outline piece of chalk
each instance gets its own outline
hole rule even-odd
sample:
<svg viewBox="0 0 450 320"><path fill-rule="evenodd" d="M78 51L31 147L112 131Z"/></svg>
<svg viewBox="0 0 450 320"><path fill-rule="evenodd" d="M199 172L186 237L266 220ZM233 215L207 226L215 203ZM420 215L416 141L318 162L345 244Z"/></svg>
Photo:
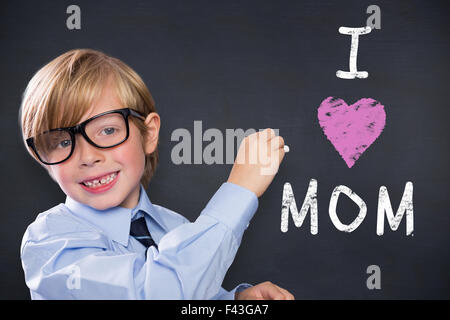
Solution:
<svg viewBox="0 0 450 320"><path fill-rule="evenodd" d="M285 153L288 153L290 149L289 150L289 146L285 145L284 144L284 149Z"/></svg>

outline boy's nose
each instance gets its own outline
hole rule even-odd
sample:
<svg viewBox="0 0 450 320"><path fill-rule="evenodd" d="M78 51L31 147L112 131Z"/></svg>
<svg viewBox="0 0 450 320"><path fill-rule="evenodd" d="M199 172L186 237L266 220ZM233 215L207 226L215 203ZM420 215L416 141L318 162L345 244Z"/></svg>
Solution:
<svg viewBox="0 0 450 320"><path fill-rule="evenodd" d="M77 135L76 139L76 144L75 148L74 153L78 153L77 156L80 166L91 166L97 162L100 162L104 160L104 153L103 149L98 148L92 145L81 135Z"/></svg>

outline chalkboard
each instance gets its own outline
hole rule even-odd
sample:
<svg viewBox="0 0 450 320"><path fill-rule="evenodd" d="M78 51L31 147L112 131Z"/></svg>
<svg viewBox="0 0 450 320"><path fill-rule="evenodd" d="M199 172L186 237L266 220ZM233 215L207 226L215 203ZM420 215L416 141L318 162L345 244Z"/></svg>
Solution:
<svg viewBox="0 0 450 320"><path fill-rule="evenodd" d="M202 133L215 128L225 135L227 129L278 129L289 149L272 183L259 201L258 210L244 235L242 244L223 284L227 290L242 282L257 283L269 280L289 290L298 299L377 299L450 298L449 213L448 189L449 171L448 120L450 116L448 99L449 49L448 3L435 1L185 1L76 1L76 8L68 1L5 1L1 13L1 78L2 214L0 250L1 268L0 298L29 299L20 262L19 250L23 232L39 213L65 201L65 195L40 166L28 156L21 141L18 114L22 94L28 81L39 68L60 54L74 48L93 48L123 60L141 75L154 97L162 122L160 137L160 163L147 191L151 201L180 213L193 222L220 185L227 180L232 164L226 162L226 148L223 153L224 163L174 164L172 152L178 143L171 138L175 130L184 128L194 136L194 126L201 124ZM336 128L344 123L319 122L319 105L340 102L341 113L361 105L368 113L358 114L366 117L376 107L385 119L361 124L368 130L379 125L376 139L352 146L333 141L323 127ZM311 209L300 227L295 226L292 212L288 211L287 232L281 231L283 192L289 182L298 210L302 207L311 181L317 183L317 231L311 233ZM409 182L412 202L405 202L404 215L396 231L391 229L384 210L384 234L378 235L377 228L380 188L387 191L395 215ZM363 28L371 24L370 32L358 37L357 69L368 73L366 78L344 79L337 76L337 71L351 71L350 61L352 36L339 32L340 27ZM342 225L351 225L361 208L344 192L340 193L335 210L335 221L330 216L330 201L339 191L350 190L365 203L366 216L351 232L336 228L336 217ZM340 154L346 146L354 151L347 160ZM408 209L413 220L412 230L407 230ZM211 142L200 139L203 151ZM340 131L334 138L345 139ZM353 132L355 140L362 134Z"/></svg>

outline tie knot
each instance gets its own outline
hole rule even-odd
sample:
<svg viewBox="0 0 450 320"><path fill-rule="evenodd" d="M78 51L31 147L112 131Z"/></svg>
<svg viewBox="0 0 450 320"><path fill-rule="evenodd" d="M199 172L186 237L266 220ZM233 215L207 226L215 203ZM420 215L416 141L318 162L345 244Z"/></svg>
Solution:
<svg viewBox="0 0 450 320"><path fill-rule="evenodd" d="M149 234L147 226L144 217L141 217L131 222L130 233L130 235L135 236L147 235Z"/></svg>
<svg viewBox="0 0 450 320"><path fill-rule="evenodd" d="M136 239L146 247L153 246L157 247L156 243L153 240L148 230L144 216L131 222L130 231L130 235L134 237Z"/></svg>

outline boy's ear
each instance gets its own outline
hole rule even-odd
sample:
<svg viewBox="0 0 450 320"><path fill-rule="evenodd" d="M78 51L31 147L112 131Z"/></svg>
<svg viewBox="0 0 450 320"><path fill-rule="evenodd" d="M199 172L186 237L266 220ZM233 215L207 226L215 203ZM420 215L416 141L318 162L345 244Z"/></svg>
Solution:
<svg viewBox="0 0 450 320"><path fill-rule="evenodd" d="M157 146L157 144L159 136L160 122L160 118L158 114L156 112L152 112L146 117L145 124L147 128L147 139L145 142L145 154L149 154L153 153Z"/></svg>

